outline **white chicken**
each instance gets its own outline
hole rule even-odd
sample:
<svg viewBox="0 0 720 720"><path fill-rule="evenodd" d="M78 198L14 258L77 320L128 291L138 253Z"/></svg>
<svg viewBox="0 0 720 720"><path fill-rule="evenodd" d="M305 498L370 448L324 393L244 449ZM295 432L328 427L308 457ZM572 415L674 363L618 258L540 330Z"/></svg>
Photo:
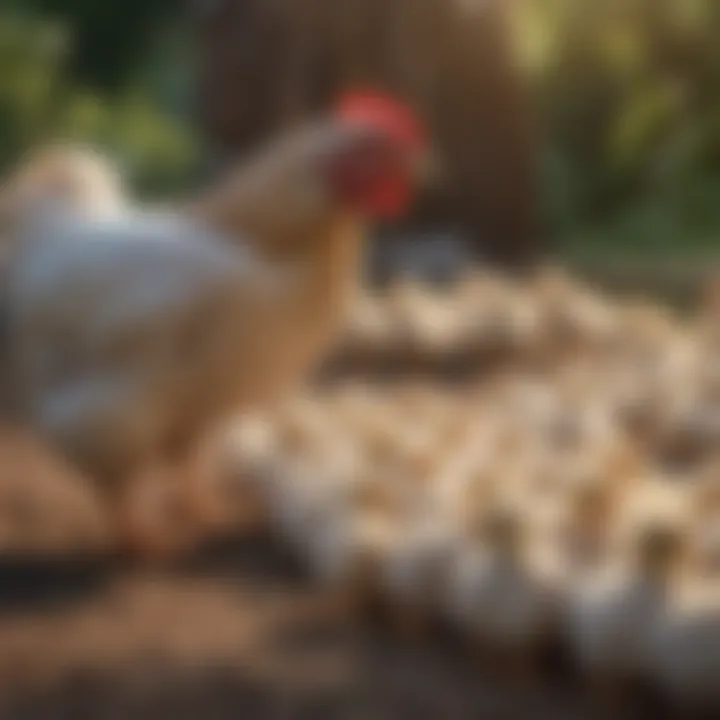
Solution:
<svg viewBox="0 0 720 720"><path fill-rule="evenodd" d="M274 401L306 372L335 333L356 281L364 221L401 212L408 201L414 166L422 148L421 134L410 112L386 99L361 97L344 105L339 115L294 132L200 201L173 215L127 211L119 218L58 217L51 232L30 226L8 274L4 311L12 332L5 349L15 408L25 422L111 490L113 506L121 512L123 535L141 547L152 546L152 530L133 521L134 489L143 487L146 475L176 473L194 508L202 507L203 443L230 415Z"/></svg>

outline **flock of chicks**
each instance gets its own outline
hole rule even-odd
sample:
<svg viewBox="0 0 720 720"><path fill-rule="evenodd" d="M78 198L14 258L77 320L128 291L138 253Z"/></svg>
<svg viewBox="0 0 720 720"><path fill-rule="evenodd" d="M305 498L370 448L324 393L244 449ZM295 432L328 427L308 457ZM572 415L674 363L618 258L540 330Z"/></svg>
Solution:
<svg viewBox="0 0 720 720"><path fill-rule="evenodd" d="M448 290L432 291L409 281L361 304L348 343L376 368L397 365L401 352L410 366L453 357L473 358L484 370L461 380L448 376L430 382L420 374L329 382L316 391L292 400L271 417L244 422L232 440L254 508L347 612L381 604L401 628L418 632L439 618L459 630L492 666L521 677L535 670L548 649L562 648L592 685L616 690L633 683L650 684L684 707L718 707L720 652L720 404L715 301L711 291L701 311L681 322L669 310L641 301L605 298L553 270L521 283L489 275L470 278Z"/></svg>
<svg viewBox="0 0 720 720"><path fill-rule="evenodd" d="M492 273L471 273L447 287L432 289L413 279L394 281L386 290L359 298L324 383L308 394L295 397L266 419L248 418L229 439L233 461L238 463L244 519L264 523L297 554L345 612L381 604L403 629L419 632L439 617L458 630L492 667L526 678L550 649L562 648L592 684L615 690L634 682L650 683L683 708L720 708L720 430L720 288L711 287L698 311L681 319L668 309L641 299L605 297L554 269L518 281ZM0 547L7 547L4 522L46 532L51 525L4 476L21 477L5 464L0 475ZM39 477L67 475L67 487L80 488L84 482L24 438L8 438L16 452L23 447L28 467ZM101 510L77 492L78 516L89 517ZM85 532L101 545L104 541L101 519ZM173 488L157 487L160 505L172 496ZM11 208L23 207L21 191Z"/></svg>
<svg viewBox="0 0 720 720"><path fill-rule="evenodd" d="M230 504L227 484L213 488L222 522L262 524L299 558L344 613L380 606L402 630L418 634L439 620L456 630L490 667L522 680L538 671L549 651L563 650L592 686L614 692L629 685L649 683L684 710L720 707L720 379L720 293L712 286L697 311L684 317L660 305L636 298L608 298L554 269L518 281L488 272L471 274L444 288L407 279L361 297L330 367L338 371L267 416L246 419L227 437L236 495ZM103 547L109 543L100 505L89 498L87 484L23 439L5 438L13 446L3 456L18 460L22 474L5 461L0 476L0 548L31 547L33 538L50 533L52 545L65 531L52 523L59 505L71 506L79 528L68 547ZM45 512L28 495L27 468L39 478L63 476L63 482L38 486ZM172 488L156 488L159 503L172 502Z"/></svg>

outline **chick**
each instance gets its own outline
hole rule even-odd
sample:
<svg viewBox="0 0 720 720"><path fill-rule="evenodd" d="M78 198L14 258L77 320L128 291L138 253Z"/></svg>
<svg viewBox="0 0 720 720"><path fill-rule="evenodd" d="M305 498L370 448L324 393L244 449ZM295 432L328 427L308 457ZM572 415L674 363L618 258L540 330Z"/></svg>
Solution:
<svg viewBox="0 0 720 720"><path fill-rule="evenodd" d="M225 522L250 531L267 528L269 521L268 497L270 490L270 483L277 480L274 466L277 460L277 434L271 422L262 417L248 417L229 430L219 451L219 466L215 478L220 502L224 505Z"/></svg>
<svg viewBox="0 0 720 720"><path fill-rule="evenodd" d="M674 517L658 516L636 523L629 555L622 567L598 573L592 581L573 591L569 599L567 631L570 648L580 668L594 689L602 693L601 698L609 699L629 683L648 680L652 665L653 645L658 625L672 599L685 548L685 530Z"/></svg>
<svg viewBox="0 0 720 720"><path fill-rule="evenodd" d="M285 461L276 465L274 475L268 485L268 505L270 526L272 531L282 540L288 543L296 552L300 552L316 525L325 521L343 505L349 487L330 474L321 472L317 466L299 461Z"/></svg>
<svg viewBox="0 0 720 720"><path fill-rule="evenodd" d="M712 577L720 577L720 478L717 467L713 462L713 465L700 474L688 488L692 526L693 561L696 569L702 574Z"/></svg>
<svg viewBox="0 0 720 720"><path fill-rule="evenodd" d="M313 576L328 595L334 609L347 617L353 617L373 606L379 598L381 565L389 547L396 537L396 527L389 512L383 506L385 501L379 494L371 492L372 500L366 504L361 501L337 503L330 513L315 514L311 523L306 526L305 535L301 540L302 550Z"/></svg>
<svg viewBox="0 0 720 720"><path fill-rule="evenodd" d="M274 444L278 453L289 459L307 459L320 457L327 445L326 441L331 428L331 420L324 411L322 403L309 397L301 396L295 398L283 409L276 419L274 426Z"/></svg>
<svg viewBox="0 0 720 720"><path fill-rule="evenodd" d="M567 488L565 497L561 501L556 529L557 550L568 570L574 574L591 572L607 560L609 551L610 533L617 497L612 488L595 474L579 477Z"/></svg>
<svg viewBox="0 0 720 720"><path fill-rule="evenodd" d="M661 691L673 707L682 711L684 717L697 716L715 717L720 709L720 686L718 682L718 669L720 665L720 587L716 580L713 584L699 582L694 589L674 602L660 621L653 647L654 653L652 664L653 677Z"/></svg>
<svg viewBox="0 0 720 720"><path fill-rule="evenodd" d="M485 659L490 660L494 666L521 677L535 671L538 653L548 637L554 622L555 602L553 589L531 563L527 546L526 525L515 507L501 503L490 509L480 524L478 533L468 538L454 560L450 569L447 588L447 603L450 617L469 634Z"/></svg>
<svg viewBox="0 0 720 720"><path fill-rule="evenodd" d="M696 477L694 482L689 488L691 507L695 521L701 524L708 520L715 519L720 513L720 468L715 460L701 470Z"/></svg>
<svg viewBox="0 0 720 720"><path fill-rule="evenodd" d="M392 608L392 615L396 628L411 638L418 639L426 634L432 617L441 606L442 597L441 590L445 584L445 577L455 544L456 528L443 517L429 512L427 508L404 522L399 522L392 541L386 549L381 568L381 586Z"/></svg>

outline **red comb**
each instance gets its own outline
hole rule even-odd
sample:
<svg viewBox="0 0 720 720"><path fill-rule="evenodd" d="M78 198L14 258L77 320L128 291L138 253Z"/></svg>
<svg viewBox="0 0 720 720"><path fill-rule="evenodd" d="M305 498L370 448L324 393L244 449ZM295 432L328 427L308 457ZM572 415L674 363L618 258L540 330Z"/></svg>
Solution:
<svg viewBox="0 0 720 720"><path fill-rule="evenodd" d="M416 114L408 105L386 93L370 90L349 92L342 96L336 105L335 116L340 119L355 122L360 122L385 128L400 140L415 148L422 148L426 143L426 134Z"/></svg>

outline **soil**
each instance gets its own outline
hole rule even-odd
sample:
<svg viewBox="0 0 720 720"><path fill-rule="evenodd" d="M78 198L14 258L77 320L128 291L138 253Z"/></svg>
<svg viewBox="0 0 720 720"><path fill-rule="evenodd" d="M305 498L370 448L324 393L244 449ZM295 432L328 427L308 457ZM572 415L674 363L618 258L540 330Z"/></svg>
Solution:
<svg viewBox="0 0 720 720"><path fill-rule="evenodd" d="M140 565L111 557L106 549L102 515L86 484L36 444L15 436L0 440L0 720L162 720L246 718L253 720L371 720L464 718L617 718L618 713L589 698L578 682L557 668L520 683L497 676L442 628L411 637L401 635L380 618L352 622L331 611L326 597L306 578L285 551L259 532L207 540L205 547L173 562Z"/></svg>

